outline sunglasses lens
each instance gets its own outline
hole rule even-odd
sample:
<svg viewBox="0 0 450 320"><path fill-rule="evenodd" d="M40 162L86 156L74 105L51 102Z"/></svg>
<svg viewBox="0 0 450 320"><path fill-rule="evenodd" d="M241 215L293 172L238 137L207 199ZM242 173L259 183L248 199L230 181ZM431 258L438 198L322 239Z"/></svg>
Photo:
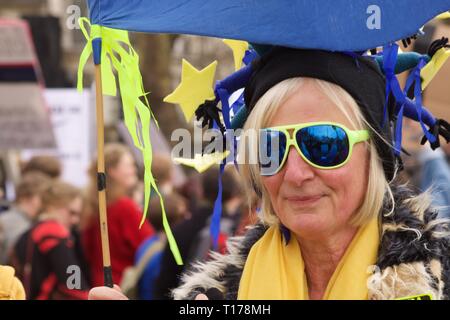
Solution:
<svg viewBox="0 0 450 320"><path fill-rule="evenodd" d="M262 129L264 130L260 130L259 151L259 157L260 175L272 175L277 172L284 157L286 150L287 139L285 134L279 131L267 129Z"/></svg>
<svg viewBox="0 0 450 320"><path fill-rule="evenodd" d="M316 165L323 167L333 167L343 163L347 158L349 154L349 141L346 132L340 127L332 125L316 125L299 130L296 134L296 141L304 156L311 162Z"/></svg>

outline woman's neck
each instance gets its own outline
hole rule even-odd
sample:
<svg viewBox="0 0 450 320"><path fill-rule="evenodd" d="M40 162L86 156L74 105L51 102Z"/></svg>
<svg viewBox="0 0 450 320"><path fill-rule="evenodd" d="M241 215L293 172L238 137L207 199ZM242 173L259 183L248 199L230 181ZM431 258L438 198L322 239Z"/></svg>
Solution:
<svg viewBox="0 0 450 320"><path fill-rule="evenodd" d="M308 239L296 238L300 246L305 266L305 271L308 283L309 297L312 300L322 299L328 284L341 259L357 231L357 228L349 228L335 234L329 235L323 239L316 239L312 240Z"/></svg>
<svg viewBox="0 0 450 320"><path fill-rule="evenodd" d="M131 195L128 189L111 179L108 179L106 185L107 185L106 192L107 203L109 204L113 203L119 199L123 197Z"/></svg>
<svg viewBox="0 0 450 320"><path fill-rule="evenodd" d="M21 201L17 203L16 202L16 206L28 219L32 220L35 219L38 210L36 210L35 205L29 201Z"/></svg>

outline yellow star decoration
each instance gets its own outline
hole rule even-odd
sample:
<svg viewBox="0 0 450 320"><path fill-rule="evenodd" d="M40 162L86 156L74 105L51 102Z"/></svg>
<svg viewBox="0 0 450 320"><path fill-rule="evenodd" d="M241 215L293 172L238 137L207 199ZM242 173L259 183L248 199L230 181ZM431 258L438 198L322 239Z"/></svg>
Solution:
<svg viewBox="0 0 450 320"><path fill-rule="evenodd" d="M445 12L437 16L436 19L440 19L442 20L446 19L450 19L450 12L448 11L446 12Z"/></svg>
<svg viewBox="0 0 450 320"><path fill-rule="evenodd" d="M216 152L212 154L206 154L202 155L196 153L194 159L186 158L173 158L174 162L180 164L191 167L201 173L205 171L215 164L220 164L224 158L225 158L231 153L228 150L224 152Z"/></svg>
<svg viewBox="0 0 450 320"><path fill-rule="evenodd" d="M235 66L235 70L237 70L241 68L242 64L242 60L245 54L246 50L248 50L249 45L248 42L238 40L224 39L223 41L226 45L230 47L233 52L234 62Z"/></svg>
<svg viewBox="0 0 450 320"><path fill-rule="evenodd" d="M214 78L217 64L216 60L200 71L191 65L187 60L183 59L182 62L182 70L181 81L177 88L174 91L164 98L164 102L179 104L188 123L194 114L196 109L207 100L211 100L215 99L213 87Z"/></svg>
<svg viewBox="0 0 450 320"><path fill-rule="evenodd" d="M425 66L421 71L422 83L422 90L424 90L449 58L450 58L450 50L449 50L445 48L441 48L434 54L432 59Z"/></svg>

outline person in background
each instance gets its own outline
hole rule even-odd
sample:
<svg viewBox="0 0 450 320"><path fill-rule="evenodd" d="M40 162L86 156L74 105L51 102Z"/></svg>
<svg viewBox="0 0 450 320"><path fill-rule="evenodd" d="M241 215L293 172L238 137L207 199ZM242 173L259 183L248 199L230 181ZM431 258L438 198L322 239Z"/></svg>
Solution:
<svg viewBox="0 0 450 320"><path fill-rule="evenodd" d="M202 176L201 174L194 170L186 167L187 174L187 178L185 182L181 186L177 188L177 192L185 198L188 202L189 212L196 212L201 204L204 200L204 194Z"/></svg>
<svg viewBox="0 0 450 320"><path fill-rule="evenodd" d="M150 249L154 252L148 262L138 283L139 290L139 299L152 300L153 296L154 283L160 272L162 251L166 242L166 236L164 232L162 217L162 212L159 197L153 197L150 202L148 218L157 232L156 234L145 241L138 249L136 254L135 265L138 265L141 260L147 255ZM172 192L171 194L164 195L163 199L168 222L171 227L173 227L185 219L190 217L190 212L188 211L186 201L183 197L176 193ZM152 247L157 249L152 249Z"/></svg>
<svg viewBox="0 0 450 320"><path fill-rule="evenodd" d="M153 157L152 164L152 172L158 187L160 193L163 195L171 194L174 188L173 183L173 179L174 169L172 161L169 155L164 154L160 153L156 153Z"/></svg>
<svg viewBox="0 0 450 320"><path fill-rule="evenodd" d="M446 144L442 144L442 149L433 150L420 144L422 130L419 124L409 119L405 120L405 132L404 147L410 153L411 157L405 157L404 161L406 170L403 179L410 181L421 193L431 189L431 203L438 211L437 218L450 218L450 165L447 161L445 151Z"/></svg>
<svg viewBox="0 0 450 320"><path fill-rule="evenodd" d="M236 236L241 236L245 234L246 230L250 227L254 225L258 222L258 214L260 210L261 204L259 199L256 194L248 194L246 201L243 201L242 209L241 218L237 227L234 234Z"/></svg>
<svg viewBox="0 0 450 320"><path fill-rule="evenodd" d="M50 179L45 175L39 172L29 172L23 176L16 189L16 200L13 206L7 211L0 214L0 264L7 264L8 260L9 254L15 243L20 235L30 228L35 218L41 209L43 191L47 189L50 182Z"/></svg>
<svg viewBox="0 0 450 320"><path fill-rule="evenodd" d="M33 157L25 163L22 169L22 174L26 174L26 173L35 171L40 172L46 175L51 178L60 178L62 171L62 167L61 163L59 159L53 156L47 156L41 155L43 156L35 156Z"/></svg>
<svg viewBox="0 0 450 320"><path fill-rule="evenodd" d="M443 150L446 156L447 163L450 165L450 144L443 144L442 146L442 150Z"/></svg>
<svg viewBox="0 0 450 320"><path fill-rule="evenodd" d="M232 166L228 166L224 172L222 180L223 189L222 198L222 215L220 223L220 230L217 248L214 250L223 254L226 252L226 242L228 238L235 235L241 223L242 216L242 212L244 205L242 197L243 189L236 170ZM210 257L210 251L214 249L211 239L210 227L211 223L209 220L200 232L199 232L195 241L191 244L190 253L188 260L191 263L197 261L204 261ZM218 170L211 170L205 177L205 185L211 186L217 184L218 176ZM206 197L212 199L217 196L215 188L206 188L205 193Z"/></svg>
<svg viewBox="0 0 450 320"><path fill-rule="evenodd" d="M173 182L173 174L174 170L171 158L168 155L160 153L154 153L152 161L152 173L158 188L159 192L163 195L170 194L174 189ZM140 207L142 210L144 207L144 192L145 188L144 179L144 171L142 167L138 171L138 180L135 186L132 191L132 198ZM157 196L156 192L152 188L151 197Z"/></svg>
<svg viewBox="0 0 450 320"><path fill-rule="evenodd" d="M432 190L432 204L437 208L438 212L437 218L450 218L450 167L446 160L444 151L438 149L433 151L428 148L423 148L418 156L418 160L422 167L421 174L421 184L420 186L423 191L430 189Z"/></svg>
<svg viewBox="0 0 450 320"><path fill-rule="evenodd" d="M196 209L192 213L192 217L181 222L173 228L173 234L179 247L180 253L183 259L185 266L178 266L175 262L171 252L169 246L165 246L161 262L161 270L165 270L160 275L156 281L154 294L156 299L168 299L169 290L177 286L179 281L179 276L192 261L191 259L197 259L198 244L196 239L199 239L201 232L207 224L208 220L213 213L214 205L218 192L218 180L219 168L211 168L202 175L202 179L204 198L197 205ZM225 204L232 200L237 190L234 178L230 170L225 170L222 179L223 190L222 199L223 203ZM225 237L222 234L219 238L219 246L223 245ZM211 242L207 241L208 249ZM226 204L222 209L227 209ZM221 219L225 224L226 219ZM228 214L224 212L224 218Z"/></svg>
<svg viewBox="0 0 450 320"><path fill-rule="evenodd" d="M131 192L131 199L137 204L141 211L143 211L145 203L145 193L144 172L144 168L142 167L138 167L137 170L137 174L138 178L136 183Z"/></svg>
<svg viewBox="0 0 450 320"><path fill-rule="evenodd" d="M87 299L89 285L86 279L86 275L80 267L80 258L74 248L74 242L70 232L71 228L79 223L82 206L82 198L80 190L70 184L54 179L42 195L43 209L39 215L37 223L20 237L14 248L12 259L13 264L25 288L27 299L38 300Z"/></svg>
<svg viewBox="0 0 450 320"><path fill-rule="evenodd" d="M126 146L114 143L105 145L106 194L110 250L113 279L115 283L120 283L124 269L134 264L134 259L137 249L142 242L154 234L154 229L147 220L143 224L139 229L142 213L139 207L131 198L131 194L138 180L135 162L130 151ZM83 219L82 240L87 263L90 267L93 286L103 285L103 267L98 207L97 174L97 163L94 159L89 171L91 182L87 189L86 197L88 201Z"/></svg>

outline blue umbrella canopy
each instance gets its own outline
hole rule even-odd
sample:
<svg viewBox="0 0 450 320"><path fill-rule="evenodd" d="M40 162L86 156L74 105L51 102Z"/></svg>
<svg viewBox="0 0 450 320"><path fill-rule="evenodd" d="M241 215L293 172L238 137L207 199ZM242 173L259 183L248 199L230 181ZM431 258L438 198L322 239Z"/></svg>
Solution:
<svg viewBox="0 0 450 320"><path fill-rule="evenodd" d="M242 40L260 44L266 44L336 51L358 51L376 47L411 36L428 21L437 15L450 9L450 0L435 0L431 1L415 0L320 0L316 1L306 0L206 0L88 0L91 23L112 28L131 31L157 33L175 33L199 35Z"/></svg>

